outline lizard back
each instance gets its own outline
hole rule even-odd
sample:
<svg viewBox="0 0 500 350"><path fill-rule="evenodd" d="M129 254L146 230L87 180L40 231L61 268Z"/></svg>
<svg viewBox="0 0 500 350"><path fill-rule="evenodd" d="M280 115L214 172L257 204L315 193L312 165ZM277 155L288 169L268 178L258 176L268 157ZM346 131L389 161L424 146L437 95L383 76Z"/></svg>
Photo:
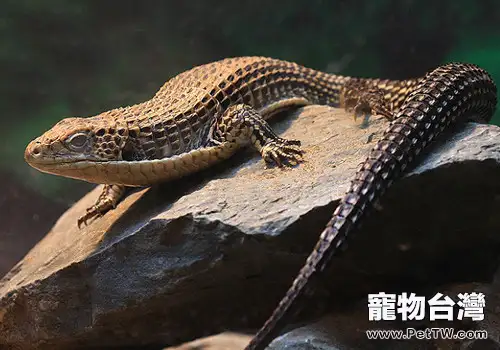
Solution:
<svg viewBox="0 0 500 350"><path fill-rule="evenodd" d="M398 81L354 78L330 74L304 67L295 63L264 57L236 57L201 65L180 74L166 82L150 100L132 106L117 108L89 118L66 118L28 145L25 154L26 161L35 168L45 172L95 183L115 184L131 186L145 186L177 178L202 169L230 156L235 152L235 148L209 144L209 133L215 122L230 106L244 104L258 111L264 119L283 109L310 104L340 106L343 89L347 83L354 83L379 89L384 92L384 98L395 109L417 83L417 79ZM68 141L83 141L85 135L93 148L77 153L68 148Z"/></svg>

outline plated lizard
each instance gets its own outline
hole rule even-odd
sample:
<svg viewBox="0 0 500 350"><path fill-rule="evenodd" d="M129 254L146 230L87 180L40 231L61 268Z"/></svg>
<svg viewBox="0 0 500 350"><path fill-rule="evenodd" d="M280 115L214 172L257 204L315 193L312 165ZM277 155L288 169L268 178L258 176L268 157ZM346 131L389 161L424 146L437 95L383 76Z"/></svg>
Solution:
<svg viewBox="0 0 500 350"><path fill-rule="evenodd" d="M266 120L277 112L310 104L321 104L344 108L356 115L379 114L393 121L356 173L350 187L321 235L317 244L282 301L246 349L264 349L280 329L313 274L321 272L340 248L345 247L345 239L396 178L405 171L431 142L454 122L469 118L488 123L496 107L496 87L488 73L473 64L453 63L439 67L420 78L405 80L366 79L329 74L286 61L263 57L236 57L202 65L180 74L165 83L150 100L132 106L114 109L89 118L65 118L29 144L25 152L25 159L32 166L44 172L105 185L95 204L78 220L78 226L111 210L124 194L125 186L147 186L181 177L200 170L231 156L241 147L251 145L260 152L265 161L280 166L290 166L301 162L303 154L298 140L283 139L276 135Z"/></svg>

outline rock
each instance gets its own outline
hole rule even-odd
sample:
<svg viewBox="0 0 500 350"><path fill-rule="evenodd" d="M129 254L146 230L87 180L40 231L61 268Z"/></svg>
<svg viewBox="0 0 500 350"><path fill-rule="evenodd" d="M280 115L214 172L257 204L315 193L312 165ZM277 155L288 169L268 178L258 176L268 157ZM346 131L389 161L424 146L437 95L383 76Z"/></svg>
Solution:
<svg viewBox="0 0 500 350"><path fill-rule="evenodd" d="M346 310L330 314L322 318L318 321L293 330L275 339L269 346L269 350L278 350L283 349L292 350L299 349L332 350L342 349L346 350L365 349L389 349L400 350L413 349L417 350L436 349L486 350L500 349L500 325L498 313L500 305L500 268L495 274L494 281L490 283L476 283L454 284L446 286L437 286L426 292L427 300L438 292L451 297L456 302L458 293L469 293L473 292L484 293L486 302L484 313L486 318L482 321L473 321L469 319L461 321L455 320L451 322L439 320L431 322L426 318L421 321L401 321L381 322L369 321L367 316L368 302L366 298ZM487 332L488 338L467 340L447 339L418 339L414 337L408 340L385 339L369 340L365 332L367 330L400 330L404 332L409 328L417 330L424 330L432 328L448 328ZM217 338L212 336L211 342L216 342Z"/></svg>
<svg viewBox="0 0 500 350"><path fill-rule="evenodd" d="M193 350L197 349L210 350L229 350L242 349L251 341L251 336L236 333L226 332L224 333L207 337L190 342L179 346L170 347L163 350Z"/></svg>
<svg viewBox="0 0 500 350"><path fill-rule="evenodd" d="M219 166L181 180L133 192L112 211L82 230L76 228L76 219L95 201L100 189L91 192L67 211L39 244L0 281L0 345L42 349L72 349L78 346L170 346L226 330L254 330L262 324L287 289L348 185L355 170L387 125L387 121L375 118L353 122L351 116L332 108L311 106L275 123L276 130L285 137L300 139L306 152L305 163L293 169L265 168L264 162L252 151L245 151ZM318 292L304 301L307 306L297 320L303 320L359 302L369 291L411 290L454 282L486 281L498 267L497 257L500 244L498 212L500 200L499 127L470 124L427 157L421 166L393 186L381 202L382 209L370 216L347 251L335 260L325 277L316 283Z"/></svg>

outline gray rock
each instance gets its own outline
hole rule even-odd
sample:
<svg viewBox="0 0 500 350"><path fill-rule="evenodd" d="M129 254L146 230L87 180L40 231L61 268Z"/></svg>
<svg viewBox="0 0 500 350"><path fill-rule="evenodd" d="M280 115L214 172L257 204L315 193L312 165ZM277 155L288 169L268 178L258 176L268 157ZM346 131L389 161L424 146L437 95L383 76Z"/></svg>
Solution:
<svg viewBox="0 0 500 350"><path fill-rule="evenodd" d="M253 151L245 151L217 167L175 182L133 192L112 211L82 230L76 228L76 219L97 197L99 189L92 191L65 213L40 243L0 281L0 345L45 349L105 346L173 345L225 330L255 329L265 320L282 296L313 246L354 172L387 125L387 121L375 118L354 123L351 116L332 108L312 106L274 124L283 137L300 139L306 152L304 164L292 169L265 168L264 162ZM420 288L458 281L465 282L490 278L497 267L500 222L496 217L499 207L500 127L468 124L449 142L439 147L413 172L395 185L382 201L382 209L370 216L347 252L335 260L325 277L315 282L317 292L304 301L307 306L297 319L304 321L324 313L325 309L336 309L357 302L370 291L389 291L396 288Z"/></svg>
<svg viewBox="0 0 500 350"><path fill-rule="evenodd" d="M322 350L335 350L339 349L350 350L364 349L368 350L385 349L401 350L412 349L418 350L435 349L475 350L500 349L500 320L498 314L500 303L500 289L498 284L500 275L500 268L494 275L494 281L490 283L474 283L454 284L446 286L436 286L419 295L425 295L429 298L438 292L451 297L456 303L458 293L466 293L477 292L485 294L486 306L484 310L485 317L483 321L473 321L467 318L461 321L455 320L451 322L441 320L432 322L427 318L421 321L404 321L379 322L369 321L367 315L367 299L350 306L348 310L333 313L323 317L319 320L293 330L275 339L269 346L269 350L278 350L283 349L292 350L299 349ZM406 332L408 328L423 330L431 328L448 328L478 331L487 331L488 338L482 339L460 340L452 339L419 339L413 338L405 341L390 339L369 340L364 331L369 330L399 330Z"/></svg>

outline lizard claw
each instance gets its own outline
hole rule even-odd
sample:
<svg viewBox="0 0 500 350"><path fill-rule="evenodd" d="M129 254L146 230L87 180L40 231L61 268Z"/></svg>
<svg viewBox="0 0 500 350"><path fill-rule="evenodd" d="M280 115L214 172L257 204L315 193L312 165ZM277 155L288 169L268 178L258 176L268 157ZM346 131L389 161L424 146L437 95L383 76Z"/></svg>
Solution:
<svg viewBox="0 0 500 350"><path fill-rule="evenodd" d="M82 228L82 224L87 227L87 221L93 218L99 217L103 215L103 213L99 210L98 206L95 205L87 209L87 212L83 215L77 220L77 225L80 230Z"/></svg>
<svg viewBox="0 0 500 350"><path fill-rule="evenodd" d="M368 87L358 84L352 84L348 86L342 97L344 109L348 112L354 112L353 117L355 122L358 117L364 117L368 115L381 115L389 120L393 120L394 116L389 105L384 99L384 95L383 91L375 87Z"/></svg>
<svg viewBox="0 0 500 350"><path fill-rule="evenodd" d="M105 185L95 204L87 209L86 213L77 220L77 225L79 229L84 225L86 226L88 220L103 216L106 212L110 210L115 208L118 201L124 194L125 190L125 186L121 185Z"/></svg>

